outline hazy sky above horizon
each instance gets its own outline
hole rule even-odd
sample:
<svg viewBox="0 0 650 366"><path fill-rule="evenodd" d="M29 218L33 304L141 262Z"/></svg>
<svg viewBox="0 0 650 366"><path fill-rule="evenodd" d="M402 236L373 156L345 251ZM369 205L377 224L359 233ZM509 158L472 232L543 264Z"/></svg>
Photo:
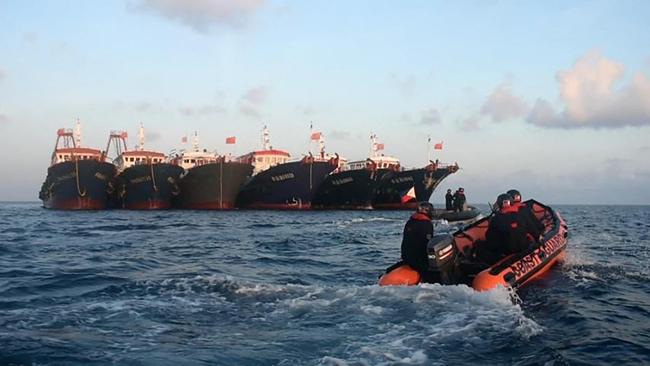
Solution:
<svg viewBox="0 0 650 366"><path fill-rule="evenodd" d="M462 169L441 183L432 200L441 203L446 188L465 187L470 202L485 203L507 189L518 188L525 196L551 203L650 204L650 12L650 1L339 1L189 0L39 1L3 0L0 6L0 130L5 139L0 145L0 200L35 200L45 176L58 127L73 127L77 117L82 121L84 145L104 149L110 130L128 130L132 147L141 121L147 132L147 148L165 152L182 147L181 138L198 131L203 147L241 154L260 147L260 128L268 124L272 144L299 156L309 150L309 124L325 134L327 150L354 160L367 157L371 131L385 144L385 153L400 158L404 166L423 166L427 159L427 136L434 143L444 141L444 148L432 156L446 162L458 162ZM226 136L238 136L235 148L225 145Z"/></svg>

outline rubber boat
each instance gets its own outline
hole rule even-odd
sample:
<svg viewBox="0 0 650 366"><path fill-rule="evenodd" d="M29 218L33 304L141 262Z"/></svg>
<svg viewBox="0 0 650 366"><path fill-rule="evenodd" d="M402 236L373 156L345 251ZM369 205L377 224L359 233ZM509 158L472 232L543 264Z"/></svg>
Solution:
<svg viewBox="0 0 650 366"><path fill-rule="evenodd" d="M478 291L485 291L500 286L518 288L525 285L547 271L556 263L563 259L567 243L568 227L558 212L534 200L529 200L523 203L532 208L535 215L546 226L541 242L526 251L509 255L492 265L481 263L474 259L475 247L484 240L491 215L451 234L435 235L428 244L429 272L423 280L419 273L403 262L399 262L388 268L379 281L381 286L402 285L416 285L422 282L446 284L466 284Z"/></svg>
<svg viewBox="0 0 650 366"><path fill-rule="evenodd" d="M434 220L446 220L447 222L470 221L477 218L481 213L479 209L473 206L468 206L466 210L460 211L438 209L434 210Z"/></svg>

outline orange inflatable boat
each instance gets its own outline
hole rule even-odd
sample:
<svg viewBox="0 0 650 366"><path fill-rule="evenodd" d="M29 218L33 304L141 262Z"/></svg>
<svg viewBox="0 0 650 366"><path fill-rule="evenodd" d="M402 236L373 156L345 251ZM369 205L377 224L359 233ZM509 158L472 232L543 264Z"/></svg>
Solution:
<svg viewBox="0 0 650 366"><path fill-rule="evenodd" d="M428 282L446 284L467 284L479 291L489 290L500 285L515 288L521 287L545 272L563 257L567 242L567 225L558 212L534 200L530 200L523 203L529 207L544 226L544 233L540 242L523 252L512 254L491 265L479 262L475 255L477 249L486 239L486 232L492 215L482 219L452 234L435 235L428 243L429 271L422 279L418 272L402 262L389 267L379 281L381 286L400 285L415 285L421 282Z"/></svg>

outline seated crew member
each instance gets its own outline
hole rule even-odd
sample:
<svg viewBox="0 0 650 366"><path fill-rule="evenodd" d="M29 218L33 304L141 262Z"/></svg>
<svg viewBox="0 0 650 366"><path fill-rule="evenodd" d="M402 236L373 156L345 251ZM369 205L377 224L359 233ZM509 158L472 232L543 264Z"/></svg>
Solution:
<svg viewBox="0 0 650 366"><path fill-rule="evenodd" d="M454 207L455 211L463 211L465 207L466 199L466 197L464 193L464 188L460 187L455 193L453 197L454 203Z"/></svg>
<svg viewBox="0 0 650 366"><path fill-rule="evenodd" d="M432 220L434 208L432 204L428 202L419 202L416 211L409 219L405 225L403 233L403 239L401 245L401 257L404 262L420 273L420 276L424 279L428 270L428 260L427 245L433 234L433 227Z"/></svg>
<svg viewBox="0 0 650 366"><path fill-rule="evenodd" d="M494 214L490 221L486 234L486 241L477 248L476 255L478 259L490 265L495 263L504 257L511 254L528 249L530 241L522 223L516 207L511 205L512 199L509 194L502 194L497 197L496 205L499 209Z"/></svg>
<svg viewBox="0 0 650 366"><path fill-rule="evenodd" d="M518 213L521 217L520 220L523 224L528 234L530 235L533 242L537 242L540 240L545 228L543 224L535 215L532 210L532 208L523 203L520 192L514 189L512 189L507 192L512 198L511 205L517 208Z"/></svg>
<svg viewBox="0 0 650 366"><path fill-rule="evenodd" d="M446 210L450 211L454 210L453 199L453 193L452 195L451 189L448 189L446 195L445 194L446 206Z"/></svg>

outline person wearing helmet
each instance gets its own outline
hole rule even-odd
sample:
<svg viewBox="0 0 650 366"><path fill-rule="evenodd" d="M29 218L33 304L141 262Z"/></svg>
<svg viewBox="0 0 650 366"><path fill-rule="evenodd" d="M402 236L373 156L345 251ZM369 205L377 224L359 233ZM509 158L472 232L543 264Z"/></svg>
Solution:
<svg viewBox="0 0 650 366"><path fill-rule="evenodd" d="M510 195L505 193L499 195L494 205L498 209L490 219L486 235L486 242L479 246L476 253L477 257L482 261L490 265L495 263L505 256L528 249L529 241L526 235L525 227L522 223L516 207L512 205L513 199Z"/></svg>
<svg viewBox="0 0 650 366"><path fill-rule="evenodd" d="M453 197L454 205L454 210L457 211L463 211L465 208L466 201L466 197L464 192L464 188L460 187L459 187L457 191L455 193Z"/></svg>
<svg viewBox="0 0 650 366"><path fill-rule="evenodd" d="M530 236L532 241L537 242L541 237L543 233L545 228L541 221L537 218L533 212L531 207L522 202L521 194L518 190L512 189L507 192L512 198L512 204L517 210L520 216L520 220L524 225L527 232Z"/></svg>
<svg viewBox="0 0 650 366"><path fill-rule="evenodd" d="M449 190L448 188L446 195L445 194L446 206L446 210L451 211L455 210L454 209L453 200L453 195L450 188Z"/></svg>
<svg viewBox="0 0 650 366"><path fill-rule="evenodd" d="M405 225L403 233L403 237L401 245L401 256L403 261L417 271L424 278L428 269L428 260L427 245L433 234L433 227L432 220L434 212L434 208L432 204L428 202L419 202L416 211L409 219Z"/></svg>

